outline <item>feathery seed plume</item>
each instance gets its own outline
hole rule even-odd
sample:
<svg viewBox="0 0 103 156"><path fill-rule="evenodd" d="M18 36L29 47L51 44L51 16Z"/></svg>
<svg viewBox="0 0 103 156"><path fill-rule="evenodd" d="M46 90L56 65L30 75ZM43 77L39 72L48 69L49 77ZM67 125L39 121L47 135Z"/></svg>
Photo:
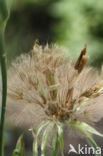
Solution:
<svg viewBox="0 0 103 156"><path fill-rule="evenodd" d="M48 137L51 141L52 140L53 156L56 156L58 151L58 144L60 144L61 152L63 156L63 128L65 124L70 128L74 128L79 131L85 136L86 136L95 149L97 149L97 145L96 143L90 134L94 134L103 137L103 134L99 133L96 129L89 125L99 121L103 116L103 101L102 103L103 95L103 66L100 73L92 67L84 67L87 61L86 50L86 44L83 48L79 57L74 64L65 54L63 49L58 47L54 45L50 47L48 45L43 48L36 42L31 53L27 55L21 55L12 65L8 71L8 91L7 108L7 112L8 120L17 125L18 124L29 128L32 127L37 130L33 131L34 136L34 140L33 147L35 155L38 155L38 147L37 145L38 141L38 137L42 130L41 149L41 155L45 155L45 148ZM53 137L50 139L51 135Z"/></svg>
<svg viewBox="0 0 103 156"><path fill-rule="evenodd" d="M13 63L11 68L8 71L8 98L7 102L8 104L7 113L10 119L13 120L17 124L23 124L26 126L34 126L34 129L42 121L46 119L57 120L61 122L65 122L67 120L77 120L89 122L96 122L100 120L103 116L103 109L100 108L103 107L102 101L103 95L103 67L101 74L92 67L84 67L87 61L86 52L86 44L84 47L76 63L73 63L70 59L66 57L63 50L55 45L48 47L48 45L43 48L36 42L31 53L27 55L22 55Z"/></svg>

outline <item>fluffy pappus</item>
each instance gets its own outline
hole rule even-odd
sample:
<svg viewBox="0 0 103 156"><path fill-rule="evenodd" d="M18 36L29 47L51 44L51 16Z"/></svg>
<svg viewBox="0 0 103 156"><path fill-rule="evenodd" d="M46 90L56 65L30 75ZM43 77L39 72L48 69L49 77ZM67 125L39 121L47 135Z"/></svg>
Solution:
<svg viewBox="0 0 103 156"><path fill-rule="evenodd" d="M46 120L58 121L63 123L68 120L77 120L89 122L93 123L99 121L103 116L103 105L102 101L103 97L103 67L100 73L92 67L84 67L87 61L86 52L86 44L83 48L79 57L75 63L65 54L64 49L60 48L55 45L50 46L50 48L47 44L44 48L36 42L31 53L22 55L16 59L16 60L8 70L8 91L7 106L7 110L8 120L14 121L15 124L23 125L28 127L33 126L35 129L41 121Z"/></svg>

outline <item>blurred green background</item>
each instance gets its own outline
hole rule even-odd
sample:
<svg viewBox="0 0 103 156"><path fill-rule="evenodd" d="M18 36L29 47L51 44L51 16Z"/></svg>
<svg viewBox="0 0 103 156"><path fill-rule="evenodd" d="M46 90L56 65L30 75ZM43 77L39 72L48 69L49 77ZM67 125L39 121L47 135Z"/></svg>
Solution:
<svg viewBox="0 0 103 156"><path fill-rule="evenodd" d="M87 44L87 50L89 58L89 64L93 65L96 67L100 67L103 61L103 0L46 0L8 0L8 6L11 7L11 14L7 25L6 34L6 50L7 54L8 62L9 63L22 53L28 53L32 48L35 40L37 39L41 42L39 43L44 45L48 42L49 43L56 43L67 48L69 53L75 60L78 56L85 43ZM10 151L15 147L16 140L22 131L18 131L16 127L16 130L8 130L5 134L7 144L6 148L7 156L11 155ZM26 151L31 151L31 145L29 149L30 142L32 138L28 141L26 139L28 150ZM32 156L29 152L28 156ZM30 138L30 135L26 138ZM14 135L17 134L17 136Z"/></svg>
<svg viewBox="0 0 103 156"><path fill-rule="evenodd" d="M88 56L90 56L89 63L96 66L100 66L101 63L103 59L103 0L85 0L87 1L81 0L77 0L79 1L73 0L13 0L12 3L11 11L11 15L7 26L6 32L6 36L7 54L9 61L21 53L26 52L33 48L32 47L35 40L35 38L39 40L41 44L52 43L50 42L59 44L68 48L68 52L76 59L80 52L86 42L88 49ZM10 2L11 4L11 0L7 0L9 5Z"/></svg>

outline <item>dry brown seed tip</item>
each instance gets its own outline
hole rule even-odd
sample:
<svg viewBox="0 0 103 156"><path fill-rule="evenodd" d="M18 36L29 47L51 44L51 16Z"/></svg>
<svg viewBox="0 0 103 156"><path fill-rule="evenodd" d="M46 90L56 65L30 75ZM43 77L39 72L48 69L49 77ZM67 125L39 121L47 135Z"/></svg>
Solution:
<svg viewBox="0 0 103 156"><path fill-rule="evenodd" d="M73 88L71 88L68 93L69 93L68 102L67 100L66 107L69 109L71 106L71 104L73 92Z"/></svg>
<svg viewBox="0 0 103 156"><path fill-rule="evenodd" d="M78 59L77 60L76 64L75 65L75 69L78 70L79 74L81 72L86 63L88 59L86 55L85 57L86 53L86 51L87 47L86 44L85 44L83 49L82 50Z"/></svg>

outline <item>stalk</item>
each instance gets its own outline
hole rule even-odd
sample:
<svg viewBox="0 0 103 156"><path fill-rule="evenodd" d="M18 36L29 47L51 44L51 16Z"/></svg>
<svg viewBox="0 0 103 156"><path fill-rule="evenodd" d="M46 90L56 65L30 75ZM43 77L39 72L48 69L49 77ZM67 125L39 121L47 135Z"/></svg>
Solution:
<svg viewBox="0 0 103 156"><path fill-rule="evenodd" d="M0 62L1 72L2 88L2 92L1 107L1 111L0 115L1 113L0 120L0 156L3 156L4 150L3 136L4 126L5 115L6 103L7 87L7 76L6 65L6 61L5 48L4 37L5 29L8 17L8 12L5 0L0 0Z"/></svg>

